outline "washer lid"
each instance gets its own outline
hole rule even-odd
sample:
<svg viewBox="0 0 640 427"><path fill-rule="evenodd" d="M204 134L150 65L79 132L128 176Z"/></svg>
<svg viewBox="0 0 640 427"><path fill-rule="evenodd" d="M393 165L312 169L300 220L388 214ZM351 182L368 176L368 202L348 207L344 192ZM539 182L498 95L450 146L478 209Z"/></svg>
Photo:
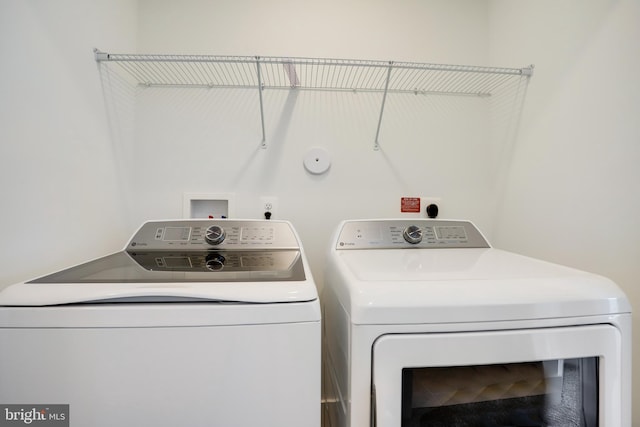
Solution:
<svg viewBox="0 0 640 427"><path fill-rule="evenodd" d="M31 284L66 284L113 283L158 283L227 282L238 283L255 282L291 281L300 282L306 279L300 250L224 251L143 251L123 251L27 282Z"/></svg>
<svg viewBox="0 0 640 427"><path fill-rule="evenodd" d="M157 221L144 224L131 240L125 250L24 283L9 286L0 292L0 305L9 306L54 305L76 303L115 302L174 302L195 301L243 303L281 303L317 300L317 293L312 279L306 272L306 261L291 225L285 222L245 221Z"/></svg>
<svg viewBox="0 0 640 427"><path fill-rule="evenodd" d="M46 276L31 281L10 286L0 292L0 305L10 306L33 305L54 305L74 303L113 302L169 302L192 301L260 303L272 303L310 301L317 298L314 283L306 278L302 257L300 251L206 252L120 252Z"/></svg>
<svg viewBox="0 0 640 427"><path fill-rule="evenodd" d="M463 322L500 321L616 314L631 312L631 307L623 292L610 280L597 275L491 248L479 249L395 249L332 251L328 285L336 289L336 294L351 313L352 322L359 324L452 323Z"/></svg>

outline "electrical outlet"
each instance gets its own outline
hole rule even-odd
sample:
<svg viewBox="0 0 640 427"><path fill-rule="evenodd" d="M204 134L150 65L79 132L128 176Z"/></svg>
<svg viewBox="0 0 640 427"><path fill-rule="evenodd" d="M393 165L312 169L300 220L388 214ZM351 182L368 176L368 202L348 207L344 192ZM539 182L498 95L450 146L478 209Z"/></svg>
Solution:
<svg viewBox="0 0 640 427"><path fill-rule="evenodd" d="M277 209L278 201L277 197L267 196L260 197L260 207L259 218L265 218L268 216L270 217L266 219L277 219Z"/></svg>
<svg viewBox="0 0 640 427"><path fill-rule="evenodd" d="M421 216L426 217L430 217L428 213L427 214L427 209L430 205L434 205L438 208L435 212L437 213L436 217L440 217L442 212L442 199L437 197L421 197Z"/></svg>

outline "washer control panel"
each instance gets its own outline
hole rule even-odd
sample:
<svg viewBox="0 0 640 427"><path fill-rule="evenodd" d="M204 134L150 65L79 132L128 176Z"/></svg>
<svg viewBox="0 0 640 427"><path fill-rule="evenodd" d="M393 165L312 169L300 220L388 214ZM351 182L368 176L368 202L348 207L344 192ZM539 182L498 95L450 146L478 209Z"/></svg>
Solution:
<svg viewBox="0 0 640 427"><path fill-rule="evenodd" d="M142 249L155 250L203 250L216 248L249 250L256 249L299 249L299 243L291 225L286 221L248 220L228 220L175 220L147 222L141 227L128 244L127 250L138 250Z"/></svg>
<svg viewBox="0 0 640 427"><path fill-rule="evenodd" d="M414 219L410 220L368 220L346 221L338 233L336 244L337 250L362 249L418 248L487 248L491 246L481 233L471 222L465 221L421 219Z"/></svg>

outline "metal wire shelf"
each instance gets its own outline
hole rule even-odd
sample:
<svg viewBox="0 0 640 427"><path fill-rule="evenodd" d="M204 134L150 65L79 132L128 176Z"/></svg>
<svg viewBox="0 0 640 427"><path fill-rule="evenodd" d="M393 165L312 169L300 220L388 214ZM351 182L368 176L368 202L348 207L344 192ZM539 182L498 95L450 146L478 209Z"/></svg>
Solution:
<svg viewBox="0 0 640 427"><path fill-rule="evenodd" d="M402 62L316 58L300 58L245 56L117 54L106 53L94 48L96 62L115 62L139 84L147 86L158 86L259 89L262 132L262 145L266 148L266 142L262 93L266 89L285 89L372 92L379 92L383 94L375 141L375 149L379 148L378 140L387 93L437 94L489 97L497 90L515 79L532 76L533 66L521 68L505 68Z"/></svg>

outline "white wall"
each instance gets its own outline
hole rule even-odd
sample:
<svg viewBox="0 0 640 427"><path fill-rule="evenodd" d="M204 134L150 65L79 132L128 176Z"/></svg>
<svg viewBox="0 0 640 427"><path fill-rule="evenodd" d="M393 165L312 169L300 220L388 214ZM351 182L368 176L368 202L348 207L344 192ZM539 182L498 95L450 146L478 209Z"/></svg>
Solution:
<svg viewBox="0 0 640 427"><path fill-rule="evenodd" d="M0 286L48 272L120 247L129 231L124 232L123 182L119 174L119 160L115 155L108 128L100 79L92 51L95 46L107 46L126 50L135 45L136 3L128 0L105 0L87 2L82 0L40 1L0 0L0 180L2 187L2 236L0 240Z"/></svg>
<svg viewBox="0 0 640 427"><path fill-rule="evenodd" d="M640 87L637 70L640 66L640 2L635 0L565 1L534 1L491 0L490 4L491 58L496 62L532 61L537 67L529 88L518 139L515 146L505 199L496 216L494 245L608 276L624 288L636 310L640 307L640 291L638 285L640 274L640 133ZM637 314L634 319L634 354L640 354L640 325ZM640 390L640 369L634 368L634 390ZM633 425L640 425L640 411L635 411ZM640 407L640 393L635 392L634 408Z"/></svg>
<svg viewBox="0 0 640 427"><path fill-rule="evenodd" d="M294 56L408 60L429 62L474 63L486 61L487 52L487 2L470 0L402 0L398 1L378 0L329 0L323 1L271 0L266 2L251 0L187 0L179 4L171 0L140 0L139 43L140 52L233 55Z"/></svg>

